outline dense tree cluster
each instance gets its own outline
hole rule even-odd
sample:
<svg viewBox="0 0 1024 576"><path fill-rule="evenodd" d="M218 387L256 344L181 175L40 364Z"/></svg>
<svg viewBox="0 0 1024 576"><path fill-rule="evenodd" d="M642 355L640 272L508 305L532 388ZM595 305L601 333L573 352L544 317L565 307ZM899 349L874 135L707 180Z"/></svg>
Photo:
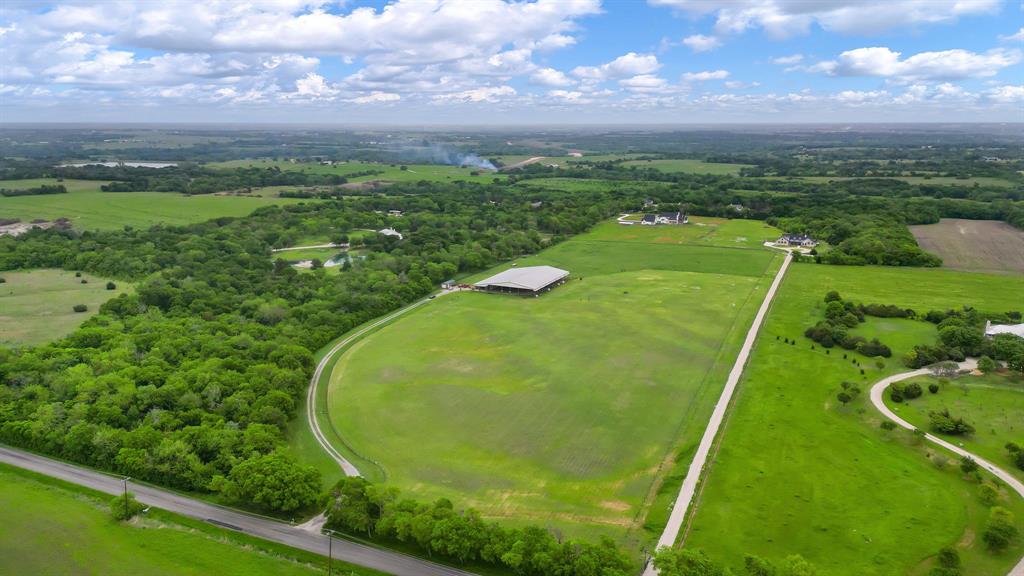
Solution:
<svg viewBox="0 0 1024 576"><path fill-rule="evenodd" d="M975 430L974 426L966 422L962 417L952 416L947 408L940 411L933 411L929 413L929 418L931 427L934 431L945 434L954 435L969 435L973 434Z"/></svg>
<svg viewBox="0 0 1024 576"><path fill-rule="evenodd" d="M446 498L427 504L402 497L396 488L372 484L361 478L345 478L332 490L332 501L327 514L327 528L384 541L397 541L412 545L431 555L437 555L462 563L476 563L505 567L514 573L526 576L625 576L632 574L630 561L611 539L603 538L597 545L574 540L559 541L549 532L537 527L505 528L495 523L484 521L474 509L458 510Z"/></svg>
<svg viewBox="0 0 1024 576"><path fill-rule="evenodd" d="M962 361L967 357L986 357L1004 362L1012 370L1024 372L1024 339L1010 334L1000 334L988 339L984 335L985 321L1000 322L1020 322L1021 314L1018 310L1002 313L983 313L975 308L965 307L954 310L933 310L924 315L924 319L937 325L938 333L938 341L933 345L923 344L915 346L903 359L904 364L913 368L919 368L945 361Z"/></svg>
<svg viewBox="0 0 1024 576"><path fill-rule="evenodd" d="M36 187L21 189L14 189L0 188L0 196L9 197L37 195L43 195L62 194L67 193L66 187L62 184L54 185L41 185Z"/></svg>
<svg viewBox="0 0 1024 576"><path fill-rule="evenodd" d="M825 297L826 306L825 313L825 320L819 322L805 331L805 336L826 348L831 348L838 345L847 350L853 350L869 357L890 357L893 352L876 338L869 341L861 336L851 334L847 331L856 327L865 320L865 316L870 313L874 315L909 317L914 315L913 310L902 310L897 307L875 304L865 306L851 301L844 301L837 292L831 291Z"/></svg>
<svg viewBox="0 0 1024 576"><path fill-rule="evenodd" d="M290 511L315 502L317 474L279 453L284 427L294 415L312 370L312 351L357 325L428 294L438 283L461 271L477 270L523 253L532 253L615 212L619 204L605 195L548 192L540 209L529 207L535 195L508 188L413 186L416 194L362 198L287 207L267 207L242 220L225 218L191 226L74 234L69 231L33 231L16 238L0 237L0 270L46 267L82 270L135 282L135 292L112 299L71 335L44 346L0 351L0 439L5 442L185 490L216 491L226 499L273 511ZM354 260L341 275L298 271L283 261L273 261L270 249L309 235L344 236L357 229L367 229L365 258ZM392 224L407 236L402 242L371 231ZM388 208L406 212L400 219L386 216Z"/></svg>
<svg viewBox="0 0 1024 576"><path fill-rule="evenodd" d="M1024 470L1024 448L1017 444L1010 441L1005 447L1014 463L1019 469Z"/></svg>

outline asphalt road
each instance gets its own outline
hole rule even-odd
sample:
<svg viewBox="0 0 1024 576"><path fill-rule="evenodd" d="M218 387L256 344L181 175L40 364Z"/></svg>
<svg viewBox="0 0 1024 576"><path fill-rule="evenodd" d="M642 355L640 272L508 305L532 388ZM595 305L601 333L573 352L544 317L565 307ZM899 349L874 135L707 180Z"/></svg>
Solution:
<svg viewBox="0 0 1024 576"><path fill-rule="evenodd" d="M673 546L676 541L687 511L692 504L700 477L709 455L715 438L719 430L732 397L759 331L777 290L793 258L792 253L787 251L784 261L765 296L745 339L728 377L726 384L716 405L685 477L666 526L658 541L657 548ZM644 571L644 576L653 576L658 573L650 563Z"/></svg>
<svg viewBox="0 0 1024 576"><path fill-rule="evenodd" d="M129 482L129 490L134 493L140 502L254 536L326 556L328 551L328 537L314 530L308 530L279 521L250 515L161 489ZM380 549L345 540L335 539L333 545L334 558L398 576L473 576L472 573L444 566L399 553ZM120 478L0 445L0 461L5 463L113 495L122 493L124 487Z"/></svg>
<svg viewBox="0 0 1024 576"><path fill-rule="evenodd" d="M915 430L914 426L902 419L886 406L883 399L885 390L893 383L918 376L926 375L932 373L927 369L920 369L890 376L874 384L870 391L870 399L873 405L887 418L903 428L910 430ZM1022 497L1024 497L1024 484L1010 473L988 461L953 444L938 437L925 433L925 439L963 457L970 457L982 468L996 476ZM1009 573L1008 576L1024 576L1024 557ZM977 360L969 359L959 364L961 370L972 370L977 367Z"/></svg>

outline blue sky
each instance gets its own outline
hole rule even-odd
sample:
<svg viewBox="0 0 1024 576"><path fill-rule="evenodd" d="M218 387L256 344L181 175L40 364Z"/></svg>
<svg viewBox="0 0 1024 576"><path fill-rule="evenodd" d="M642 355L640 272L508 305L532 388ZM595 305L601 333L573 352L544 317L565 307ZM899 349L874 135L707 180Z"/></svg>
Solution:
<svg viewBox="0 0 1024 576"><path fill-rule="evenodd" d="M1024 14L1021 3L996 0L676 0L619 1L583 0L418 0L390 2L345 2L314 0L100 1L43 2L8 0L0 6L0 121L246 122L468 124L963 121L1024 121Z"/></svg>

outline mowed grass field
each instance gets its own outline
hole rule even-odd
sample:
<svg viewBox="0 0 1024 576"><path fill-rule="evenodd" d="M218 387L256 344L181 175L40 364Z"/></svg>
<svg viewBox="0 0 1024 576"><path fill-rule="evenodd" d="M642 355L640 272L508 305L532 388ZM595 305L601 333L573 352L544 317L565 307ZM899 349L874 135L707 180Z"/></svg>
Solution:
<svg viewBox="0 0 1024 576"><path fill-rule="evenodd" d="M941 257L943 261L943 266L956 269L990 272L1009 272L1024 273L1024 231L1015 228L1004 222L987 220L943 219L937 224L910 226L911 231L922 248Z"/></svg>
<svg viewBox="0 0 1024 576"><path fill-rule="evenodd" d="M715 558L736 565L746 553L777 559L799 552L831 576L887 576L926 572L925 561L945 545L958 545L965 562L965 574L1004 574L1024 550L1021 545L997 557L986 552L980 538L988 510L978 499L977 484L963 480L954 465L941 470L926 455L929 449L909 433L887 432L879 428L881 417L867 399L870 384L889 374L908 370L897 360L916 343L933 343L938 335L934 325L921 321L870 318L856 333L880 339L892 348L894 356L879 369L872 360L835 348L828 354L803 336L803 331L823 317L825 292L836 290L849 299L898 305L922 311L970 305L986 310L1018 309L1024 286L1023 277L974 274L938 269L909 269L798 264L791 267L770 312L738 388L716 458L709 473L685 545L705 549ZM843 409L835 399L842 381L857 382L863 390L859 398ZM1005 504L1024 520L1024 507L1019 498L1006 497Z"/></svg>
<svg viewBox="0 0 1024 576"><path fill-rule="evenodd" d="M495 178L503 179L507 176L496 172L469 167L433 164L405 164L406 170L401 169L402 164L390 164L366 162L349 162L332 165L322 165L318 163L293 163L286 161L276 161L268 159L250 159L207 164L212 168L258 167L263 168L276 167L282 170L307 172L313 174L334 174L342 176L372 170L382 172L379 174L350 177L350 182L362 182L374 180L380 180L396 182L417 182L423 180L439 182L448 182L460 180L487 183L492 182Z"/></svg>
<svg viewBox="0 0 1024 576"><path fill-rule="evenodd" d="M661 244L693 244L714 246L756 248L762 246L764 241L777 239L781 234L780 230L761 221L693 216L689 216L689 224L648 227L639 224L625 225L610 221L597 226L588 237L598 240L633 242L637 241ZM638 213L637 220L641 217Z"/></svg>
<svg viewBox="0 0 1024 576"><path fill-rule="evenodd" d="M68 218L77 230L99 230L120 229L126 226L144 229L157 224L180 225L189 224L226 216L245 216L262 206L303 202L298 199L208 195L188 196L174 193L140 192L109 193L100 191L101 181L77 181L73 190L70 186L67 194L10 197L0 197L0 218L17 218L21 220ZM0 188L12 186L12 183L27 181L0 180ZM40 179L35 182L57 184L56 179Z"/></svg>
<svg viewBox="0 0 1024 576"><path fill-rule="evenodd" d="M41 269L15 272L0 272L6 283L0 283L0 345L28 345L41 344L69 334L87 319L97 313L101 304L129 290L128 283L116 282L117 288L113 290L106 290L107 279L84 273L81 278L76 277L74 272L62 270ZM88 308L87 312L77 313L71 309L75 304L85 304ZM84 278L88 283L82 284Z"/></svg>
<svg viewBox="0 0 1024 576"><path fill-rule="evenodd" d="M326 573L326 559L259 540L155 509L127 524L111 520L108 505L110 497L5 465L0 465L0 572L5 574L80 575L134 574L152 576L235 575L314 576ZM344 576L377 576L382 574L335 561L334 573Z"/></svg>
<svg viewBox="0 0 1024 576"><path fill-rule="evenodd" d="M979 376L967 375L946 379L929 376L910 380L919 383L926 392L921 397L899 403L893 403L886 394L885 403L904 419L921 429L946 439L990 461L1024 480L1024 470L1017 468L1009 457L1005 445L1010 441L1024 446L1024 377L996 373ZM976 427L976 433L968 436L951 436L937 433L930 428L929 413L948 409L952 415L961 417ZM938 384L941 390L935 394L927 392L929 384Z"/></svg>
<svg viewBox="0 0 1024 576"><path fill-rule="evenodd" d="M692 159L658 159L656 160L638 160L625 162L621 165L628 167L635 166L639 168L652 168L663 172L726 175L735 175L739 174L740 169L752 165L740 164L713 163Z"/></svg>
<svg viewBox="0 0 1024 576"><path fill-rule="evenodd" d="M698 440L745 331L782 258L768 250L658 244L653 229L646 241L602 241L600 228L518 262L519 266L550 264L572 271L572 280L537 299L463 292L442 296L356 343L334 366L327 398L332 426L355 451L380 464L360 469L421 499L444 497L510 523L530 522L559 528L569 535L603 535L634 541L651 536L640 530L665 476Z"/></svg>

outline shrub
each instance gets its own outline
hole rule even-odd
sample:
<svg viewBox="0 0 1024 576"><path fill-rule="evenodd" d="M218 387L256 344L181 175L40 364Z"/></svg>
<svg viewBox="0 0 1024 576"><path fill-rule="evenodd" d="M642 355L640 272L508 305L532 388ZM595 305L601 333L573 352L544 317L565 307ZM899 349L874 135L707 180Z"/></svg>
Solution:
<svg viewBox="0 0 1024 576"><path fill-rule="evenodd" d="M1013 514L1008 510L1004 508L996 506L991 509L989 519L982 537L989 549L997 552L1006 549L1011 542L1017 535L1018 531L1015 525Z"/></svg>
<svg viewBox="0 0 1024 576"><path fill-rule="evenodd" d="M88 280L84 278L82 278L80 282L82 284L87 284L88 282Z"/></svg>
<svg viewBox="0 0 1024 576"><path fill-rule="evenodd" d="M6 283L6 279L4 277L0 277L0 284Z"/></svg>
<svg viewBox="0 0 1024 576"><path fill-rule="evenodd" d="M77 304L73 306L73 311L77 313L82 313L87 311L88 309L87 305L83 304Z"/></svg>
<svg viewBox="0 0 1024 576"><path fill-rule="evenodd" d="M987 355L980 357L978 364L978 369L985 373L995 372L998 368L998 363Z"/></svg>
<svg viewBox="0 0 1024 576"><path fill-rule="evenodd" d="M937 561L938 565L944 568L959 568L961 565L961 560L959 554L956 549L950 546L948 546L941 549L937 557Z"/></svg>
<svg viewBox="0 0 1024 576"><path fill-rule="evenodd" d="M975 460L968 456L966 456L961 458L959 466L961 470L964 474L971 474L976 472L979 467Z"/></svg>
<svg viewBox="0 0 1024 576"><path fill-rule="evenodd" d="M80 278L82 275L83 274L79 271L74 273L76 278Z"/></svg>
<svg viewBox="0 0 1024 576"><path fill-rule="evenodd" d="M947 408L939 412L934 411L929 414L932 429L938 432L953 435L969 435L974 433L975 429L973 426L967 423L961 418L954 417L949 412Z"/></svg>
<svg viewBox="0 0 1024 576"><path fill-rule="evenodd" d="M912 382L905 385L903 389L903 394L906 399L912 399L920 397L924 393L921 387L918 383Z"/></svg>
<svg viewBox="0 0 1024 576"><path fill-rule="evenodd" d="M934 394L938 393L939 389L939 385L935 383L931 383L930 385L929 383L928 389L930 393Z"/></svg>
<svg viewBox="0 0 1024 576"><path fill-rule="evenodd" d="M113 281L108 281L106 284L106 289L109 290L114 290L116 289L116 285Z"/></svg>
<svg viewBox="0 0 1024 576"><path fill-rule="evenodd" d="M890 420L886 420L881 423L880 427L884 430L890 431L895 430L897 426L896 423Z"/></svg>
<svg viewBox="0 0 1024 576"><path fill-rule="evenodd" d="M993 506L999 501L999 491L993 484L986 482L979 487L979 498L986 506Z"/></svg>
<svg viewBox="0 0 1024 576"><path fill-rule="evenodd" d="M130 519L144 510L145 506L136 500L133 493L129 493L123 495L114 497L109 504L111 513L115 520L121 521Z"/></svg>

